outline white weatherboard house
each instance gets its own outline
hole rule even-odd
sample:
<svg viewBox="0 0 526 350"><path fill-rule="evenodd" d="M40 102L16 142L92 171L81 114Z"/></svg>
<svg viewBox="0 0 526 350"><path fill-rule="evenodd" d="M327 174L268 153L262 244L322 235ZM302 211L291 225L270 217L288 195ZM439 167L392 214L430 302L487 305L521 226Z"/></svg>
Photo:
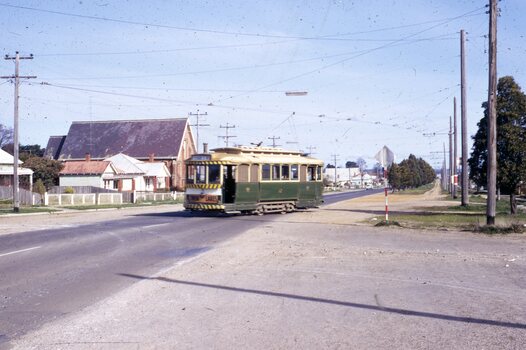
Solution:
<svg viewBox="0 0 526 350"><path fill-rule="evenodd" d="M142 191L153 192L162 189L169 189L170 185L170 173L164 162L145 162L126 155L122 153L116 155L105 159L105 160L110 162L119 170L120 174L115 176L115 181L118 181L118 187L119 191Z"/></svg>
<svg viewBox="0 0 526 350"><path fill-rule="evenodd" d="M0 148L0 186L4 186L9 187L13 186L14 168L14 157ZM18 159L19 168L18 166L18 174L23 185L24 182L23 179L25 177L28 181L25 182L29 188L25 188L31 191L33 180L33 172L31 169L20 167L23 163ZM24 187L22 184L20 187Z"/></svg>
<svg viewBox="0 0 526 350"><path fill-rule="evenodd" d="M90 186L111 189L115 189L115 177L119 172L115 166L108 161L92 161L87 156L85 161L73 161L64 163L64 167L59 174L59 180L60 186Z"/></svg>

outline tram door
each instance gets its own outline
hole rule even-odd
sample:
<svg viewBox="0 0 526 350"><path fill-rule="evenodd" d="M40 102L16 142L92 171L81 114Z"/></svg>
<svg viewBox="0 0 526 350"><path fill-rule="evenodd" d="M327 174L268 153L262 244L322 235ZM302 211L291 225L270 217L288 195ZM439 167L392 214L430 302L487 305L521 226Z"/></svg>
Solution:
<svg viewBox="0 0 526 350"><path fill-rule="evenodd" d="M235 199L236 184L235 179L235 165L226 165L223 169L223 173L224 179L223 177L224 191L224 203L234 203Z"/></svg>

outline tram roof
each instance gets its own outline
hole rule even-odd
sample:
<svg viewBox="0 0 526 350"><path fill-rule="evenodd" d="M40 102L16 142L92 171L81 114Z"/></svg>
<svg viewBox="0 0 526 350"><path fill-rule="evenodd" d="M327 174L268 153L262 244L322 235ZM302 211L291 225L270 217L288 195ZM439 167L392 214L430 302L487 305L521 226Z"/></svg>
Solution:
<svg viewBox="0 0 526 350"><path fill-rule="evenodd" d="M308 164L323 165L323 161L306 155L299 151L285 150L280 148L262 147L240 147L228 147L211 149L212 153L195 155L188 161L197 163L218 162L229 164L251 164L255 163L259 164L266 163L297 164Z"/></svg>

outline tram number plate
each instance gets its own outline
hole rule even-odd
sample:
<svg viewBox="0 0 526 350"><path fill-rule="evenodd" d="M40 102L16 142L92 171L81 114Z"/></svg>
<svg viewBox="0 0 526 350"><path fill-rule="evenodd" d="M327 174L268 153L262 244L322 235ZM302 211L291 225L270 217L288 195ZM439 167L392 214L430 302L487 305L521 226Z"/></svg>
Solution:
<svg viewBox="0 0 526 350"><path fill-rule="evenodd" d="M218 196L212 195L189 195L189 200L193 202L202 203L218 203Z"/></svg>

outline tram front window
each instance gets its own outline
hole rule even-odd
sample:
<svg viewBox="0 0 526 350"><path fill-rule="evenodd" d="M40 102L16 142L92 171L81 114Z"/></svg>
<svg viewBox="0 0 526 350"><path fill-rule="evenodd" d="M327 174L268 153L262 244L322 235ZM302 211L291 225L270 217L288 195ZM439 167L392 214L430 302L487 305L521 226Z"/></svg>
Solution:
<svg viewBox="0 0 526 350"><path fill-rule="evenodd" d="M196 184L205 184L206 182L206 166L204 165L196 165L195 169L196 171Z"/></svg>
<svg viewBox="0 0 526 350"><path fill-rule="evenodd" d="M208 168L208 183L211 184L219 184L220 182L220 169L221 171L220 165L209 165Z"/></svg>

